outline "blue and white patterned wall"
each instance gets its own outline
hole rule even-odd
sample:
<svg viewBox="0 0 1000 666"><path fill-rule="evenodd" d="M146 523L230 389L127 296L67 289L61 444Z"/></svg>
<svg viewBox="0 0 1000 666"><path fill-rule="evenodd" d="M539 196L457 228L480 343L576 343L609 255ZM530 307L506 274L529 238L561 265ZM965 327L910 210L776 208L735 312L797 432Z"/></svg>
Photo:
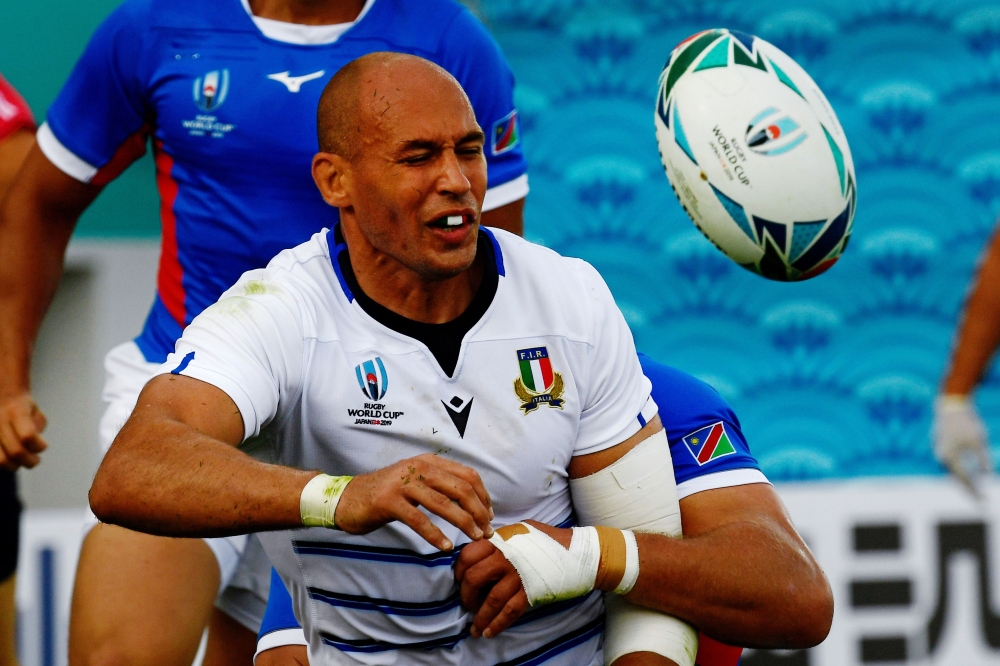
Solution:
<svg viewBox="0 0 1000 666"><path fill-rule="evenodd" d="M707 380L733 404L765 472L776 481L879 475L940 474L929 440L931 404L949 354L954 325L977 258L1000 211L1000 4L966 1L689 1L484 0L476 7L499 40L515 72L532 188L527 207L527 235L560 251L589 260L603 273L631 325L640 350ZM834 269L808 283L773 284L734 265L700 236L677 203L660 166L653 133L653 105L658 74L673 47L691 33L716 26L759 34L798 60L816 80L836 109L852 146L860 191L852 244ZM994 366L977 398L987 423L1000 445L1000 371Z"/></svg>

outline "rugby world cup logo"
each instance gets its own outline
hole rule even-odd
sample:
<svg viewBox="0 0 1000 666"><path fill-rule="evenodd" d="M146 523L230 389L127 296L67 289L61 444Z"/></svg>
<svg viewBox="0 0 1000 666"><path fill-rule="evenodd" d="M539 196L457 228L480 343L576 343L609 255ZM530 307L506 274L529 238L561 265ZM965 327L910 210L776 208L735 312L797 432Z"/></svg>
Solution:
<svg viewBox="0 0 1000 666"><path fill-rule="evenodd" d="M387 373L383 364L379 356L373 359L367 360L356 366L356 374L358 383L364 395L374 402L381 400L385 396L388 385Z"/></svg>
<svg viewBox="0 0 1000 666"><path fill-rule="evenodd" d="M227 97L229 85L229 69L212 70L203 76L195 79L193 90L193 98L197 107L203 111L210 112L222 105Z"/></svg>
<svg viewBox="0 0 1000 666"><path fill-rule="evenodd" d="M775 107L768 107L755 116L750 122L746 130L745 139L747 146L756 153L766 155L779 155L790 151L805 141L808 135L795 120Z"/></svg>

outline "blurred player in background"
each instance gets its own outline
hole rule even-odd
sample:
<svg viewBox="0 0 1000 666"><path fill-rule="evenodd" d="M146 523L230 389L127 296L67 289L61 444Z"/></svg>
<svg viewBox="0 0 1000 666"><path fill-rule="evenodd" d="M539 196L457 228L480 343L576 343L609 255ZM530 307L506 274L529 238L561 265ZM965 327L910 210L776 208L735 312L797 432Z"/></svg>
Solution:
<svg viewBox="0 0 1000 666"><path fill-rule="evenodd" d="M21 508L16 485L15 466L4 460L4 452L9 447L21 446L20 442L15 443L18 434L33 431L35 436L27 439L25 444L33 455L39 453L46 447L39 434L46 426L41 412L28 408L26 412L19 410L19 419L3 420L11 426L0 430L0 666L16 665L15 626L16 615L15 598L16 570L19 546L19 524ZM35 123L29 107L12 86L0 75L0 203L4 199L21 165L34 143ZM0 405L6 405L6 398L12 397L3 393L4 386L0 382ZM0 247L0 263L8 258ZM33 466L38 460L33 458L28 466Z"/></svg>
<svg viewBox="0 0 1000 666"><path fill-rule="evenodd" d="M976 495L975 476L992 471L992 465L985 428L972 399L972 393L982 378L1000 342L1000 233L996 233L985 250L958 328L955 345L950 364L946 371L941 393L936 400L933 432L936 456L967 487Z"/></svg>
<svg viewBox="0 0 1000 666"><path fill-rule="evenodd" d="M489 180L482 222L520 233L527 178L513 98L513 76L494 40L469 12L451 0L127 0L99 27L39 131L38 148L30 152L18 184L0 213L0 433L8 433L1 462L10 468L37 463L39 430L30 419L40 418L28 385L31 346L59 281L66 247L79 216L106 185L153 144L163 237L155 301L139 337L112 350L105 359L104 413L99 440L106 450L131 411L142 387L173 347L186 325L246 271L260 267L281 250L297 245L337 219L337 211L326 206L312 182L309 165L317 147L315 112L322 87L342 65L372 50L417 53L450 71L465 89L486 132ZM244 537L202 540L163 539L99 524L85 537L75 585L70 624L70 664L191 664L205 623L212 622L211 636L229 640L223 651L210 639L206 663L248 660L256 647L253 637L265 608L247 608L246 588L254 588L258 568L266 591L269 569L266 562L237 573L238 562L263 557L258 545ZM250 637L240 648L231 643L242 636ZM211 612L219 592L218 605L225 613Z"/></svg>

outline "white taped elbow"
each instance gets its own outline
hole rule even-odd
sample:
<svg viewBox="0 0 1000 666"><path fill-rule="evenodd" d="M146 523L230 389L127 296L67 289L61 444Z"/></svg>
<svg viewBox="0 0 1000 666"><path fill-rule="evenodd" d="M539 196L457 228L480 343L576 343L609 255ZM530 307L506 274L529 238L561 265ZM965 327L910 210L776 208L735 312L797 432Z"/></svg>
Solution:
<svg viewBox="0 0 1000 666"><path fill-rule="evenodd" d="M658 533L676 537L682 533L680 512L670 450L665 432L661 430L643 441L613 464L594 474L570 481L572 500L580 525L600 525L643 532Z"/></svg>
<svg viewBox="0 0 1000 666"><path fill-rule="evenodd" d="M670 450L665 432L661 430L643 441L615 463L592 475L569 481L577 518L582 525L598 525L678 537L682 535L682 525ZM605 664L611 664L623 655L639 652L652 652L670 659L680 666L694 666L698 645L697 632L688 624L659 612L635 606L613 594L604 596L606 603Z"/></svg>

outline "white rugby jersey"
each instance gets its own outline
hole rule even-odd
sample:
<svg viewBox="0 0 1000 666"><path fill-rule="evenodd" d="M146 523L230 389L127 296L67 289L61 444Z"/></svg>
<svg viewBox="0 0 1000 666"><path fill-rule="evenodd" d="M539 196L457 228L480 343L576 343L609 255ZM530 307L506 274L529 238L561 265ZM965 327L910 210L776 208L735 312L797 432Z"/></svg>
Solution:
<svg viewBox="0 0 1000 666"><path fill-rule="evenodd" d="M500 278L491 305L465 336L453 376L448 377L425 345L379 323L358 305L335 257L347 248L325 229L306 243L276 256L265 269L250 272L193 321L160 371L190 376L217 386L232 398L243 417L246 437L265 449L275 463L339 475L359 475L423 453L434 453L477 469L492 496L496 527L527 519L565 526L573 523L566 467L574 456L596 452L626 440L657 413L630 332L605 283L593 267L504 232L487 230ZM396 522L363 537L318 527L260 534L271 561L287 585L309 641L310 662L316 664L602 664L603 605L599 593L531 610L497 639L472 639L467 632L472 617L460 604L452 566L466 538L457 528L430 516L456 545L456 551L438 552L406 526Z"/></svg>

